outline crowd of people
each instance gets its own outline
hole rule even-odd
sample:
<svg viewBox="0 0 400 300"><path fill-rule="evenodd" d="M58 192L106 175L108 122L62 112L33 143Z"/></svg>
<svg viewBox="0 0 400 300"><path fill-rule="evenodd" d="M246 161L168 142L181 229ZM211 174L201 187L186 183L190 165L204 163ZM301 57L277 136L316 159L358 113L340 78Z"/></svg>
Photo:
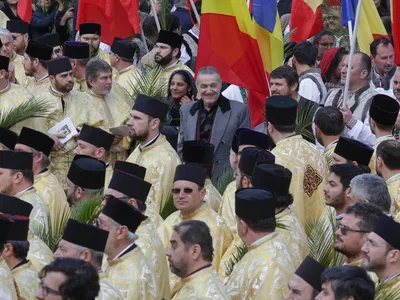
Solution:
<svg viewBox="0 0 400 300"><path fill-rule="evenodd" d="M246 89L225 82L212 63L199 69L194 78L201 26L186 1L174 0L174 9L168 16L168 28L158 31L156 21L145 1L140 1L140 14L144 37L116 38L110 46L102 42L102 26L97 23L80 23L77 32L70 30L69 23L76 22L76 11L65 1L40 0L37 4L30 25L19 19L17 10L18 0L6 0L0 14L0 191L0 300L30 299L53 300L186 299L345 300L400 299L400 69L395 63L393 40L379 36L370 44L370 53L354 52L349 73L349 49L343 46L340 6L331 7L324 14L324 29L314 37L294 45L291 57L270 73L270 96L265 101L265 121L252 127ZM280 0L278 5L283 32L287 27L288 1ZM375 1L382 18L389 18L386 2ZM200 15L202 2L198 0L194 6ZM347 99L344 89L350 73Z"/></svg>

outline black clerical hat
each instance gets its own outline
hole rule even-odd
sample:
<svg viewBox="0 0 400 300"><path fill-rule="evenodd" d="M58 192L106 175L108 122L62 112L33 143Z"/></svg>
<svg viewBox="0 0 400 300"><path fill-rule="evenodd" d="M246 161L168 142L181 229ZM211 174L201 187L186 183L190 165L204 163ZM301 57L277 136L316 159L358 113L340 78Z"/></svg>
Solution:
<svg viewBox="0 0 400 300"><path fill-rule="evenodd" d="M88 43L75 41L68 41L64 43L64 47L63 51L65 56L71 59L86 59L90 58L90 47Z"/></svg>
<svg viewBox="0 0 400 300"><path fill-rule="evenodd" d="M143 179L145 178L146 170L147 169L143 167L136 164L125 161L116 160L114 167L114 171L117 170L140 178Z"/></svg>
<svg viewBox="0 0 400 300"><path fill-rule="evenodd" d="M195 140L190 141L183 141L183 163L195 163L202 164L206 166L212 166L213 164L214 151L215 147L211 144L203 141Z"/></svg>
<svg viewBox="0 0 400 300"><path fill-rule="evenodd" d="M176 33L170 31L160 30L158 37L157 42L167 44L171 46L173 48L181 48L182 43L183 41L183 37L180 35Z"/></svg>
<svg viewBox="0 0 400 300"><path fill-rule="evenodd" d="M54 140L47 135L41 132L32 129L27 127L23 127L17 141L18 144L22 144L32 148L38 151L43 153L44 155L48 157L54 145Z"/></svg>
<svg viewBox="0 0 400 300"><path fill-rule="evenodd" d="M307 256L298 268L295 273L297 275L301 278L317 291L321 291L321 276L323 272L325 269L325 267L315 260L309 256Z"/></svg>
<svg viewBox="0 0 400 300"><path fill-rule="evenodd" d="M135 207L130 204L120 200L112 196L111 196L104 207L102 213L121 225L127 226L130 232L135 233L141 222L147 219L147 217L141 213Z"/></svg>
<svg viewBox="0 0 400 300"><path fill-rule="evenodd" d="M0 70L6 70L8 72L9 63L10 59L8 57L2 56L0 54Z"/></svg>
<svg viewBox="0 0 400 300"><path fill-rule="evenodd" d="M28 23L25 22L20 20L8 20L6 26L7 30L8 30L12 33L17 33L24 34L28 33L29 29L29 27Z"/></svg>
<svg viewBox="0 0 400 300"><path fill-rule="evenodd" d="M81 23L79 27L79 35L90 34L96 34L101 36L101 25L97 23Z"/></svg>
<svg viewBox="0 0 400 300"><path fill-rule="evenodd" d="M272 217L275 217L275 212L276 204L277 200L276 195L268 191L261 189L249 188L237 190L235 194L235 209L236 215L240 218L244 220L251 220L255 221Z"/></svg>
<svg viewBox="0 0 400 300"><path fill-rule="evenodd" d="M111 51L122 58L129 60L132 60L136 50L135 46L130 42L126 40L122 39L116 39L115 38L111 47Z"/></svg>
<svg viewBox="0 0 400 300"><path fill-rule="evenodd" d="M0 213L12 215L15 215L29 217L32 210L33 210L33 206L29 203L22 200L18 198L1 194L0 195Z"/></svg>
<svg viewBox="0 0 400 300"><path fill-rule="evenodd" d="M350 161L355 161L362 165L368 166L368 165L373 154L374 150L373 148L363 143L356 140L345 137L340 137L335 148L334 153L335 153Z"/></svg>
<svg viewBox="0 0 400 300"><path fill-rule="evenodd" d="M32 57L47 61L51 59L53 52L53 48L43 43L37 41L31 40L28 43L27 49L26 50L26 54L27 54Z"/></svg>
<svg viewBox="0 0 400 300"><path fill-rule="evenodd" d="M87 248L94 251L100 252L104 252L108 237L109 232L101 229L89 224L79 222L73 219L69 219L63 233L62 239L69 242L79 246Z"/></svg>
<svg viewBox="0 0 400 300"><path fill-rule="evenodd" d="M70 58L64 57L60 58L57 58L47 62L48 71L49 75L53 75L54 76L61 73L71 71L72 69L71 63L69 59Z"/></svg>
<svg viewBox="0 0 400 300"><path fill-rule="evenodd" d="M249 128L238 128L236 131L238 142L237 141L238 147L239 147L243 145L249 145L254 146L258 148L269 150L270 147L269 138L266 134L259 132L256 131Z"/></svg>
<svg viewBox="0 0 400 300"><path fill-rule="evenodd" d="M35 40L52 47L55 48L53 47L61 46L61 43L60 38L58 33L54 32L55 33L48 33L43 35L36 39Z"/></svg>
<svg viewBox="0 0 400 300"><path fill-rule="evenodd" d="M18 137L18 135L12 131L8 129L1 127L0 128L0 143L1 143L11 150L13 150L17 141Z"/></svg>
<svg viewBox="0 0 400 300"><path fill-rule="evenodd" d="M109 151L110 150L115 137L114 135L96 127L94 127L84 124L80 132L79 139L95 146L99 148L102 147L107 151Z"/></svg>
<svg viewBox="0 0 400 300"><path fill-rule="evenodd" d="M251 176L257 163L261 163L261 162L269 164L271 164L275 163L275 157L270 151L263 149L251 147L249 148L245 148L242 152L240 158L238 167L242 173L243 173L248 176Z"/></svg>
<svg viewBox="0 0 400 300"><path fill-rule="evenodd" d="M136 98L135 104L133 106L132 110L135 110L141 112L150 116L154 118L158 118L162 122L163 122L167 114L169 108L168 104L161 101L155 98L147 96L140 94L138 94Z"/></svg>
<svg viewBox="0 0 400 300"><path fill-rule="evenodd" d="M292 176L292 172L280 165L276 164L266 164L263 163L256 165L252 174L251 183L254 188L263 189L267 190L276 194L279 196L284 196L288 194Z"/></svg>
<svg viewBox="0 0 400 300"><path fill-rule="evenodd" d="M106 167L105 163L94 158L84 155L77 155L72 162L70 168L68 172L67 177L73 184L84 189L91 189L95 190L103 188L105 181Z"/></svg>
<svg viewBox="0 0 400 300"><path fill-rule="evenodd" d="M373 230L373 232L380 236L383 239L390 245L394 248L400 250L400 240L398 236L398 235L400 231L400 223L397 222L393 220L394 219L385 215L382 215L379 220L377 224Z"/></svg>
<svg viewBox="0 0 400 300"><path fill-rule="evenodd" d="M287 96L273 96L268 98L266 102L266 120L272 124L279 125L293 125L296 123L297 111L297 105L298 105L297 101Z"/></svg>
<svg viewBox="0 0 400 300"><path fill-rule="evenodd" d="M0 168L10 169L15 170L31 170L32 172L33 160L33 155L34 154L25 152L7 151L0 151Z"/></svg>
<svg viewBox="0 0 400 300"><path fill-rule="evenodd" d="M11 227L9 232L7 236L7 240L10 241L28 241L29 221L30 221L28 217L18 216L7 216L7 217L11 222Z"/></svg>
<svg viewBox="0 0 400 300"><path fill-rule="evenodd" d="M374 96L370 108L369 113L371 118L376 122L382 125L387 126L393 126L396 122L399 111L399 106L398 102L394 99L386 95L379 94Z"/></svg>
<svg viewBox="0 0 400 300"><path fill-rule="evenodd" d="M0 243L6 243L7 241L7 237L11 229L11 219L10 221L7 217L3 216L0 215Z"/></svg>
<svg viewBox="0 0 400 300"><path fill-rule="evenodd" d="M140 178L118 170L114 170L109 186L110 189L113 189L122 193L137 200L145 202L150 191L151 187L150 183Z"/></svg>
<svg viewBox="0 0 400 300"><path fill-rule="evenodd" d="M189 163L181 165L177 166L175 171L174 182L180 180L193 182L201 187L204 187L206 176L204 171L200 167L195 164Z"/></svg>
<svg viewBox="0 0 400 300"><path fill-rule="evenodd" d="M238 129L241 129L239 128L237 129L236 129L233 135L231 146L232 151L237 154L238 154L238 140L237 133Z"/></svg>

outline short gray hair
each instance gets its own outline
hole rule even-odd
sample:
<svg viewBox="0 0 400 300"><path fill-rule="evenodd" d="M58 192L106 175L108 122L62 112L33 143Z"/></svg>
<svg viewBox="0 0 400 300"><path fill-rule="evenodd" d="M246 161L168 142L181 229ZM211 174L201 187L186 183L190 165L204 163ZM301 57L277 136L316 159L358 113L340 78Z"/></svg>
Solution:
<svg viewBox="0 0 400 300"><path fill-rule="evenodd" d="M92 262L98 266L101 267L104 254L104 253L99 251L95 251L91 249L78 245L74 244L79 255L83 253L84 251L88 251L91 253L92 257Z"/></svg>
<svg viewBox="0 0 400 300"><path fill-rule="evenodd" d="M130 231L128 231L127 240L131 243L132 243L138 239L138 236L134 233ZM114 227L116 227L118 230L122 225L110 218L110 220Z"/></svg>
<svg viewBox="0 0 400 300"><path fill-rule="evenodd" d="M12 35L10 31L4 28L1 28L0 31L0 37L5 37L11 40L12 42L13 40L13 39Z"/></svg>
<svg viewBox="0 0 400 300"><path fill-rule="evenodd" d="M351 193L352 197L358 202L368 201L370 203L374 204L380 208L384 213L389 213L391 205L391 199L388 188L384 180L380 177L376 175L368 174L362 174L353 178L350 183Z"/></svg>
<svg viewBox="0 0 400 300"><path fill-rule="evenodd" d="M219 71L214 67L212 66L205 66L201 68L200 68L197 75L197 79L200 75L214 75L214 74L218 75L218 76L221 82L222 81L221 78Z"/></svg>
<svg viewBox="0 0 400 300"><path fill-rule="evenodd" d="M105 61L100 58L96 57L91 59L90 59L86 67L86 81L89 88L91 88L90 83L89 85L89 80L96 80L99 76L101 71L102 72L111 72L112 74L112 69L110 65Z"/></svg>
<svg viewBox="0 0 400 300"><path fill-rule="evenodd" d="M185 0L175 0L175 2L174 3L176 8L183 8L187 7L187 1Z"/></svg>

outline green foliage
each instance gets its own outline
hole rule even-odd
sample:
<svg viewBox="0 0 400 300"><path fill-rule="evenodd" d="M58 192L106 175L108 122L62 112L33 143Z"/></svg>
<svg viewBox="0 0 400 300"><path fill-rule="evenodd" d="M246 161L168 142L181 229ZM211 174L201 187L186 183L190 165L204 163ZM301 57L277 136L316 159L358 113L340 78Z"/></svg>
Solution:
<svg viewBox="0 0 400 300"><path fill-rule="evenodd" d="M80 202L73 207L73 211L71 217L73 219L83 223L94 224L97 219L100 213L102 208L102 204L101 204L103 199L102 195L98 194L87 198L83 201Z"/></svg>
<svg viewBox="0 0 400 300"><path fill-rule="evenodd" d="M34 98L31 100L23 103L17 106L6 112L0 112L0 127L6 128L10 128L19 123L28 119L35 118L44 118L49 116L50 111L49 106L50 108L50 103L43 99Z"/></svg>
<svg viewBox="0 0 400 300"><path fill-rule="evenodd" d="M318 104L310 101L307 102L302 99L299 102L298 106L298 110L296 122L296 134L300 134L304 137L303 138L312 143L314 143L315 139L314 135L312 131L312 127L313 119L317 109L318 109Z"/></svg>
<svg viewBox="0 0 400 300"><path fill-rule="evenodd" d="M227 186L234 180L235 180L233 172L234 171L230 168L226 168L221 174L217 181L216 188L222 196Z"/></svg>
<svg viewBox="0 0 400 300"><path fill-rule="evenodd" d="M169 30L168 25L168 18L170 14L171 8L171 1L167 0L159 0L160 6L160 10L158 14L159 19L160 23L161 29L165 30Z"/></svg>
<svg viewBox="0 0 400 300"><path fill-rule="evenodd" d="M234 246L237 248L236 249L235 253L233 253L231 258L225 264L225 274L227 277L230 276L233 270L235 265L241 260L248 251L248 249L246 245L242 242L239 246Z"/></svg>
<svg viewBox="0 0 400 300"><path fill-rule="evenodd" d="M327 210L327 214L316 219L306 222L305 226L305 230L308 238L309 249L310 251L309 255L316 260L326 267L331 267L335 266L342 265L344 261L343 255L337 252L333 247L335 240L336 222L334 210Z"/></svg>
<svg viewBox="0 0 400 300"><path fill-rule="evenodd" d="M161 212L160 215L164 220L170 215L176 211L178 211L177 210L174 204L173 197L172 193L170 193L164 206L164 207Z"/></svg>
<svg viewBox="0 0 400 300"><path fill-rule="evenodd" d="M141 72L136 72L131 75L131 80L129 80L129 84L134 93L129 96L135 99L137 94L141 94L159 99L159 100L163 100L167 92L167 85L165 82L164 85L160 79L162 71L162 67L157 67L150 69L145 69Z"/></svg>

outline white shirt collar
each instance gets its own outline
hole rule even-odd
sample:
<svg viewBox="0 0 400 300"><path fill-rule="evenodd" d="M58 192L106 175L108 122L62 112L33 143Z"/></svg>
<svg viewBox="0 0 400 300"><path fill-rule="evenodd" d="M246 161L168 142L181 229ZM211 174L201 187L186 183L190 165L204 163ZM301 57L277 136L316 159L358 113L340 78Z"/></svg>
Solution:
<svg viewBox="0 0 400 300"><path fill-rule="evenodd" d="M19 195L33 188L33 186L31 186L21 191L14 195L15 196Z"/></svg>
<svg viewBox="0 0 400 300"><path fill-rule="evenodd" d="M115 260L117 259L127 250L135 244L135 242L134 242L130 244L123 250L114 258L111 260Z"/></svg>
<svg viewBox="0 0 400 300"><path fill-rule="evenodd" d="M45 76L37 80L36 79L36 83L38 83L44 80L48 77L49 77L49 74L46 74Z"/></svg>
<svg viewBox="0 0 400 300"><path fill-rule="evenodd" d="M51 90L55 93L61 96L62 96L66 95L54 89L52 85L51 88Z"/></svg>
<svg viewBox="0 0 400 300"><path fill-rule="evenodd" d="M153 142L159 137L160 133L158 134L152 139L145 144L143 145L139 145L139 148L142 149L146 147Z"/></svg>

